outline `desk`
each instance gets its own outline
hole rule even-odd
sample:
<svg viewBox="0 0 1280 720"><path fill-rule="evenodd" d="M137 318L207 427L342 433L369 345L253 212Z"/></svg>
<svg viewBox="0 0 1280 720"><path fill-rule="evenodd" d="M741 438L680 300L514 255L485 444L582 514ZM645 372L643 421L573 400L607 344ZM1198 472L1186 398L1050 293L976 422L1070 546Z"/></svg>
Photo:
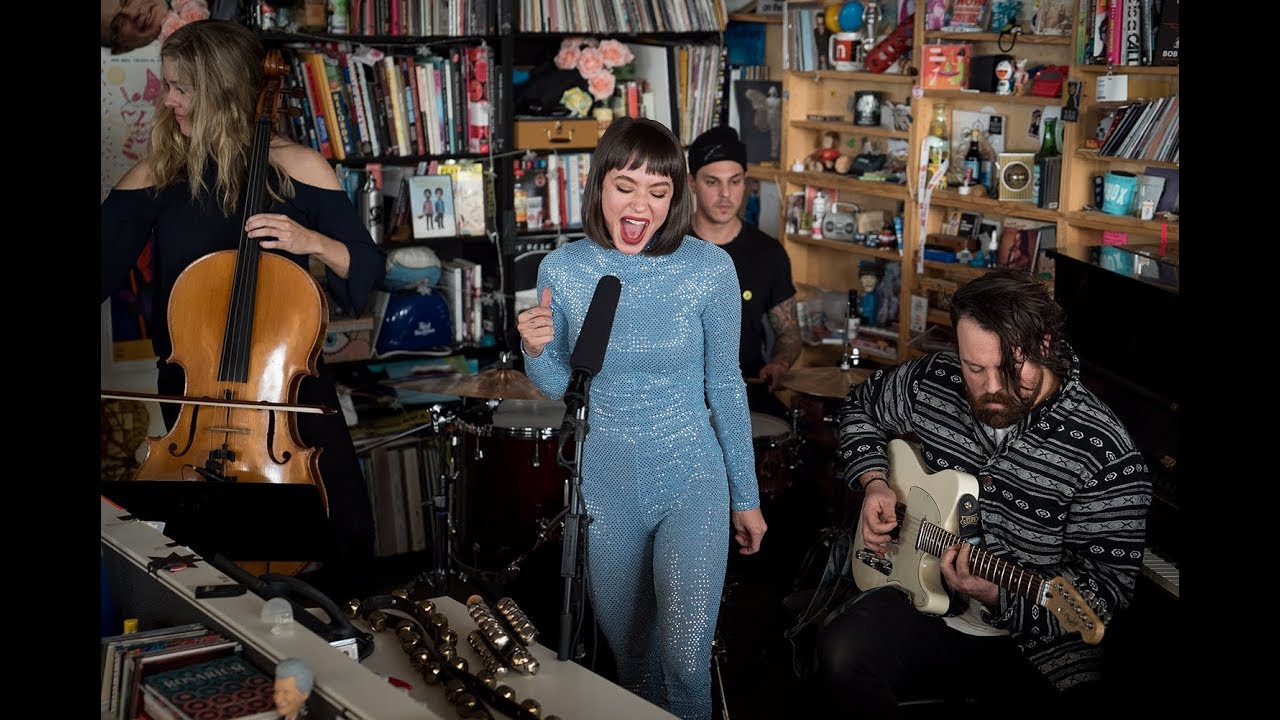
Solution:
<svg viewBox="0 0 1280 720"><path fill-rule="evenodd" d="M147 625L169 625L195 621L243 641L246 656L266 669L287 657L300 657L315 671L316 683L309 706L314 720L394 720L453 719L458 716L440 687L428 685L412 667L391 630L375 634L375 651L360 664L296 622L289 634L275 635L260 616L266 601L251 592L236 597L196 599L193 592L197 585L232 582L224 573L202 561L176 572L162 570L152 575L145 569L152 558L192 554L191 549L176 545L159 531L103 498L100 503L101 543L112 591L125 617L138 617ZM668 720L675 717L576 663L556 660L556 652L540 644L530 649L541 665L537 675L525 676L509 671L499 682L514 688L518 701L532 696L542 704L544 716L554 714L565 720ZM476 627L463 604L445 596L434 600L461 639L457 648L473 670L483 667L464 637ZM414 687L407 693L388 683L387 676L404 680ZM369 630L359 619L356 626Z"/></svg>

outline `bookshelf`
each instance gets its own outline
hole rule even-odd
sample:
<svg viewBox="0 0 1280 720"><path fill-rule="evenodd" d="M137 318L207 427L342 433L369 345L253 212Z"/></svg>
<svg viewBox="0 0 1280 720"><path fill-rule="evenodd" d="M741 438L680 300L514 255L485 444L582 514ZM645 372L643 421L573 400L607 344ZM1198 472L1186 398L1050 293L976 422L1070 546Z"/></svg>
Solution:
<svg viewBox="0 0 1280 720"><path fill-rule="evenodd" d="M796 48L789 46L784 74L784 125L782 169L754 168L748 176L778 180L784 206L789 194L809 187L835 189L841 201L852 200L866 209L880 209L903 216L902 252L873 250L838 240L816 240L804 233L786 235L785 245L791 257L796 284L841 292L858 288L857 266L868 257L901 264L899 304L897 360L917 356L920 338L950 325L945 313L933 307L926 314L926 333L909 331L911 299L935 281L965 282L987 270L922 259L923 239L938 232L949 212L966 211L999 221L1029 221L1053 226L1057 251L1085 261L1103 241L1103 232L1127 233L1130 244L1163 246L1176 256L1180 235L1176 217L1159 216L1151 220L1105 214L1093 208L1093 178L1117 169L1141 175L1148 167L1177 171L1178 162L1103 156L1087 142L1104 115L1139 98L1149 100L1178 93L1178 66L1087 64L1082 51L1090 4L1072 3L1072 29L1068 35L1004 34L992 32L926 31L924 13L915 14L911 45L913 57L922 57L922 46L932 43L968 43L974 56L1000 54L1027 59L1027 66L1058 65L1068 67L1067 80L1080 82L1079 118L1074 122L1059 122L1063 158L1058 208L1041 208L1034 202L1003 200L981 194L960 195L953 185L933 190L924 206L919 186L922 146L936 105L946 106L949 134L955 136L951 115L956 110L1004 115L1005 152L1035 153L1041 141L1026 132L1037 117L1066 103L1067 84L1059 97L921 88L917 75L861 72L797 68ZM844 154L855 154L866 137L877 143L905 139L908 153L906 183L899 185L861 180L852 175L788 171L792 163L812 153L821 132L839 132ZM860 90L878 90L882 101L910 102L912 123L908 131L853 125L847 105L851 94ZM1129 85L1142 93L1120 102L1095 102L1095 91L1100 79L1123 74L1133 76ZM799 7L824 8L838 0L823 0L817 3L790 3L784 16L783 38L797 37L792 10ZM1024 16L1023 28L1032 27Z"/></svg>

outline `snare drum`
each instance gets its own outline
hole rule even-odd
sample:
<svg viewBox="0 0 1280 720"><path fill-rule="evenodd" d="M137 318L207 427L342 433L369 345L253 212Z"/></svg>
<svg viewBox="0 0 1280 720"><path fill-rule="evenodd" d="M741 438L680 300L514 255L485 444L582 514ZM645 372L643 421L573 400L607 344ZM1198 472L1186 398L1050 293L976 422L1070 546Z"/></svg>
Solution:
<svg viewBox="0 0 1280 720"><path fill-rule="evenodd" d="M530 550L537 540L538 520L550 520L565 507L568 471L557 464L558 436L566 409L563 401L501 400L490 417L458 422L462 435L458 460L461 469L461 483L455 520L461 557L481 567L503 568L517 556Z"/></svg>
<svg viewBox="0 0 1280 720"><path fill-rule="evenodd" d="M793 445L794 441L790 426L786 420L763 413L750 413L756 464L756 472L761 495L772 498L780 495L792 486Z"/></svg>

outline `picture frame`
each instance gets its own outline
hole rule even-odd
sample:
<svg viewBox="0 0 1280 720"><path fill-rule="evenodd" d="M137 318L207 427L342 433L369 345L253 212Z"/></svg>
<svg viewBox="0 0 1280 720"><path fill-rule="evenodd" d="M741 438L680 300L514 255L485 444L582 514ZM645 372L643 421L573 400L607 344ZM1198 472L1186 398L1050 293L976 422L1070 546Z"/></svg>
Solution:
<svg viewBox="0 0 1280 720"><path fill-rule="evenodd" d="M1068 0L1038 0L1038 4L1035 10L1031 25L1033 34L1047 36L1067 36L1071 34L1073 4Z"/></svg>
<svg viewBox="0 0 1280 720"><path fill-rule="evenodd" d="M1024 228L1006 225L1001 233L997 259L998 266L1004 268L1025 270L1031 272L1035 266L1035 261L1039 248L1039 230L1032 228Z"/></svg>
<svg viewBox="0 0 1280 720"><path fill-rule="evenodd" d="M447 175L417 175L409 178L409 205L412 221L413 235L414 239L425 239L437 237L453 237L457 235L452 178Z"/></svg>

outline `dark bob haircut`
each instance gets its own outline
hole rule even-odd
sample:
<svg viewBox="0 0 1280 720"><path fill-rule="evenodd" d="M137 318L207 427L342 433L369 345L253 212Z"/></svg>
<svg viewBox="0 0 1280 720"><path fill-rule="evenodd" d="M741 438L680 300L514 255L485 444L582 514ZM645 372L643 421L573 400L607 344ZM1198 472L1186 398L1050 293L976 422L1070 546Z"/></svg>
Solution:
<svg viewBox="0 0 1280 720"><path fill-rule="evenodd" d="M594 151L583 200L585 211L583 222L586 236L603 247L614 248L613 240L603 214L602 201L604 179L610 171L623 169L632 170L644 168L650 173L670 178L673 186L671 206L664 224L654 233L642 253L653 256L668 255L677 249L690 229L693 203L691 191L688 185L686 158L677 138L667 127L651 119L622 117L612 121Z"/></svg>

